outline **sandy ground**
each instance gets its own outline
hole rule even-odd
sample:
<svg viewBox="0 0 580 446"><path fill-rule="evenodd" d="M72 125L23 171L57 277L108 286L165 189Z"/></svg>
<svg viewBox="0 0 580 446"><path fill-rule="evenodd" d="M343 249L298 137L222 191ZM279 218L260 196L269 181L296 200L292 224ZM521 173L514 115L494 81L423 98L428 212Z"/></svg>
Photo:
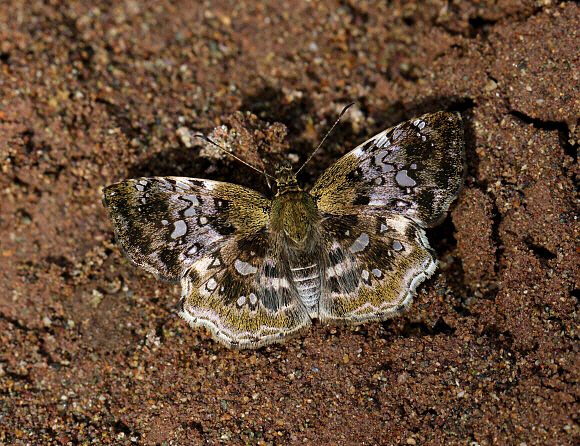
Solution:
<svg viewBox="0 0 580 446"><path fill-rule="evenodd" d="M580 6L574 2L530 1L335 1L249 2L124 1L113 7L107 2L7 1L0 6L0 443L24 445L130 444L539 445L580 444L580 234L578 201L580 121ZM204 156L197 144L189 148L181 126L208 134L219 124L236 122L238 111L254 113L247 120L265 128L278 121L289 129L284 144L257 139L268 159L304 160L348 102L356 103L299 179L308 186L341 155L383 128L430 111L461 111L466 129L467 171L465 188L443 224L427 233L441 261L437 274L422 286L410 311L401 318L354 328L316 325L298 339L253 351L231 351L214 342L205 331L192 329L176 315L180 287L161 283L131 266L119 251L101 200L104 185L135 176L180 175L232 181L267 193L263 178L232 160Z"/></svg>

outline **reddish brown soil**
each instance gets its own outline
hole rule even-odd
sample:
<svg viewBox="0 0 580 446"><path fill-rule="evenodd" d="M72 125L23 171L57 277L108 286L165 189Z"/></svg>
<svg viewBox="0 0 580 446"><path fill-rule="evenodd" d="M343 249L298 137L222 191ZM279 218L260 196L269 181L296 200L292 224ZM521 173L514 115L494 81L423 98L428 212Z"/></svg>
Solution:
<svg viewBox="0 0 580 446"><path fill-rule="evenodd" d="M499 0L495 2L334 1L248 2L125 1L112 8L108 2L5 1L0 7L0 444L288 444L571 445L580 443L580 235L578 198L580 122L580 6L573 2ZM234 111L250 111L265 122L286 124L289 159L304 160L346 103L356 103L300 178L307 185L342 154L382 128L433 110L459 110L464 115L468 171L465 188L446 221L428 234L442 262L437 274L423 285L409 313L398 319L351 328L317 325L298 339L256 351L233 352L212 341L206 332L189 328L176 314L179 286L168 286L131 267L119 251L100 199L103 185L134 176L177 175L229 180L266 191L263 179L236 162L200 156L200 147L186 148L178 130L182 126L207 134L218 124L230 122Z"/></svg>

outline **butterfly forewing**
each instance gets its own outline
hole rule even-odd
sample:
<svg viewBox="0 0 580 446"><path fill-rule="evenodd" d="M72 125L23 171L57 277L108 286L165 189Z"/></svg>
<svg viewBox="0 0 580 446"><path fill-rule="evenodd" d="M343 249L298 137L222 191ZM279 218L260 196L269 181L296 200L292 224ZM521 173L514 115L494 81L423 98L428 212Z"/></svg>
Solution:
<svg viewBox="0 0 580 446"><path fill-rule="evenodd" d="M463 133L460 114L456 113L438 112L399 124L378 134L348 153L323 173L310 193L316 200L320 211L335 214L363 214L381 215L390 212L406 216L413 219L423 226L433 226L443 218L451 202L458 194L463 179Z"/></svg>
<svg viewBox="0 0 580 446"><path fill-rule="evenodd" d="M157 277L169 281L178 281L195 261L233 235L256 231L267 226L269 201L254 191L237 185L207 180L176 177L158 177L128 180L111 185L104 189L104 203L109 213L120 245L129 259Z"/></svg>

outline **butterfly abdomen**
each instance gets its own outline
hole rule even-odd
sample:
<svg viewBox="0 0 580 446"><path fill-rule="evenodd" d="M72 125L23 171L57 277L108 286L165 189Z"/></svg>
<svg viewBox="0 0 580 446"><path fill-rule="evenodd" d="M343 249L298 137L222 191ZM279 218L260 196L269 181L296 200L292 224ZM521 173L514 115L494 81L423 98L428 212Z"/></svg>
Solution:
<svg viewBox="0 0 580 446"><path fill-rule="evenodd" d="M315 263L304 266L293 265L291 268L292 276L300 298L307 309L310 316L313 317L318 317L318 304L320 296L321 285L321 281L319 265Z"/></svg>

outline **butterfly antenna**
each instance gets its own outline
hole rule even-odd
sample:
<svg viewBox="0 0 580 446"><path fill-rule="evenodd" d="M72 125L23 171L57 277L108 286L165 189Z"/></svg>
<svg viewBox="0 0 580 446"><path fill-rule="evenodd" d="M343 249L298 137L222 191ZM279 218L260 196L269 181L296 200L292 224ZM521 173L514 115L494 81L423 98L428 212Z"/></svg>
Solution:
<svg viewBox="0 0 580 446"><path fill-rule="evenodd" d="M323 138L322 140L316 148L311 154L308 158L298 170L295 175L297 175L312 158L324 143L327 138L336 126L342 117L348 109L349 108L353 105L354 105L354 102L353 102L344 107L340 114L330 129Z"/></svg>
<svg viewBox="0 0 580 446"><path fill-rule="evenodd" d="M226 154L232 157L243 164L256 171L260 173L265 175L267 179L276 179L273 176L265 172L265 169L261 170L243 160L227 150L216 143L207 137L201 134L197 134L193 136L200 138L216 147L221 151Z"/></svg>

